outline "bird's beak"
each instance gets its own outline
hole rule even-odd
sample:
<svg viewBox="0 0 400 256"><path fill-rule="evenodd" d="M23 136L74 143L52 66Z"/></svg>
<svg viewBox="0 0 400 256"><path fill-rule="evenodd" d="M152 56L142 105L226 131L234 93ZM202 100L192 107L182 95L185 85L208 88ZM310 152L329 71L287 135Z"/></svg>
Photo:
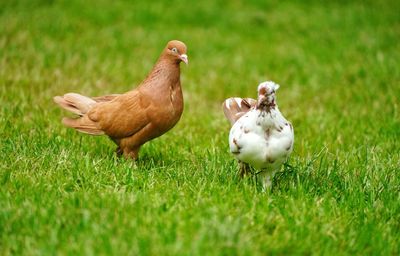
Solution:
<svg viewBox="0 0 400 256"><path fill-rule="evenodd" d="M188 56L185 54L181 54L180 57L181 60L187 65L188 65Z"/></svg>

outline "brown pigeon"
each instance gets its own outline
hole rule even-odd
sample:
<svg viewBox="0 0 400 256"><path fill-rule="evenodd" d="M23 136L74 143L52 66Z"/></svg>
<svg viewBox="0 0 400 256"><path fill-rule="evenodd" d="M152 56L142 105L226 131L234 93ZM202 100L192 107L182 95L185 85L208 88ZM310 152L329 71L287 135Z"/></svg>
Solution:
<svg viewBox="0 0 400 256"><path fill-rule="evenodd" d="M133 90L123 94L115 94L91 98L75 93L68 93L63 96L55 96L53 100L63 108L79 116L76 118L63 118L63 124L84 133L95 135L107 135L118 145L117 150L117 154L135 160L138 158L138 153L141 146L148 141L160 136L173 128L180 118L183 111L183 98L180 80L180 62L182 61L188 64L187 49L185 43L175 40L169 42L148 76L138 87Z"/></svg>

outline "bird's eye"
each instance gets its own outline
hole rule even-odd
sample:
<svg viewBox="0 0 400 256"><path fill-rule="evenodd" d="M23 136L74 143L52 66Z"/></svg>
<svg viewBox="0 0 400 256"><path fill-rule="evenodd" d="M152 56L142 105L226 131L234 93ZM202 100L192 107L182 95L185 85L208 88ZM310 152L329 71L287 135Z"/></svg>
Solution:
<svg viewBox="0 0 400 256"><path fill-rule="evenodd" d="M175 47L171 49L173 51L171 52L177 53L177 47L176 49Z"/></svg>

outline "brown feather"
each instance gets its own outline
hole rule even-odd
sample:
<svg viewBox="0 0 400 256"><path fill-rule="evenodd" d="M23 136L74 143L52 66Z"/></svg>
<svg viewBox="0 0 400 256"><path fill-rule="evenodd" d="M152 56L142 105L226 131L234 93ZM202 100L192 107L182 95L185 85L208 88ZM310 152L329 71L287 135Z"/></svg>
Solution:
<svg viewBox="0 0 400 256"><path fill-rule="evenodd" d="M62 119L62 123L66 126L72 128L73 128L83 133L89 134L92 135L103 135L104 133L103 131L98 129L95 123L93 122L85 116L84 117L76 118L71 118L65 117Z"/></svg>
<svg viewBox="0 0 400 256"><path fill-rule="evenodd" d="M69 103L61 96L55 96L53 99L55 103L56 103L61 107L66 110L78 115L81 115L81 111L78 109L73 105Z"/></svg>
<svg viewBox="0 0 400 256"><path fill-rule="evenodd" d="M122 94L110 94L112 95L107 95L95 97L92 97L92 99L99 103L100 102L106 102L110 101L114 99L118 96Z"/></svg>
<svg viewBox="0 0 400 256"><path fill-rule="evenodd" d="M223 110L226 117L232 125L242 116L246 113L253 107L256 105L257 101L251 98L243 98L233 97L225 100L223 104Z"/></svg>
<svg viewBox="0 0 400 256"><path fill-rule="evenodd" d="M55 102L61 106L63 108L73 113L81 116L88 112L96 102L93 100L89 98L76 93L68 93L63 96L56 96L53 98Z"/></svg>

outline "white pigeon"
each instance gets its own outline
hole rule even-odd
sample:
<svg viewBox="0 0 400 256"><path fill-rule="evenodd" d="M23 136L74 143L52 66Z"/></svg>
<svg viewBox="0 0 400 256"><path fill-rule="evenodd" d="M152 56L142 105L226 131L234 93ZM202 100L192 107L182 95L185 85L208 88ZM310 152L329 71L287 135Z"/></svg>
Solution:
<svg viewBox="0 0 400 256"><path fill-rule="evenodd" d="M230 131L229 140L230 152L239 160L240 166L240 175L242 176L250 170L248 164L259 170L262 177L263 188L266 189L271 185L271 180L275 172L279 171L282 165L291 153L293 148L294 136L293 125L283 117L277 106L275 93L278 89L279 85L270 81L262 82L258 87L258 100L237 98L230 98L225 101L223 105L223 109L226 117L233 125Z"/></svg>

